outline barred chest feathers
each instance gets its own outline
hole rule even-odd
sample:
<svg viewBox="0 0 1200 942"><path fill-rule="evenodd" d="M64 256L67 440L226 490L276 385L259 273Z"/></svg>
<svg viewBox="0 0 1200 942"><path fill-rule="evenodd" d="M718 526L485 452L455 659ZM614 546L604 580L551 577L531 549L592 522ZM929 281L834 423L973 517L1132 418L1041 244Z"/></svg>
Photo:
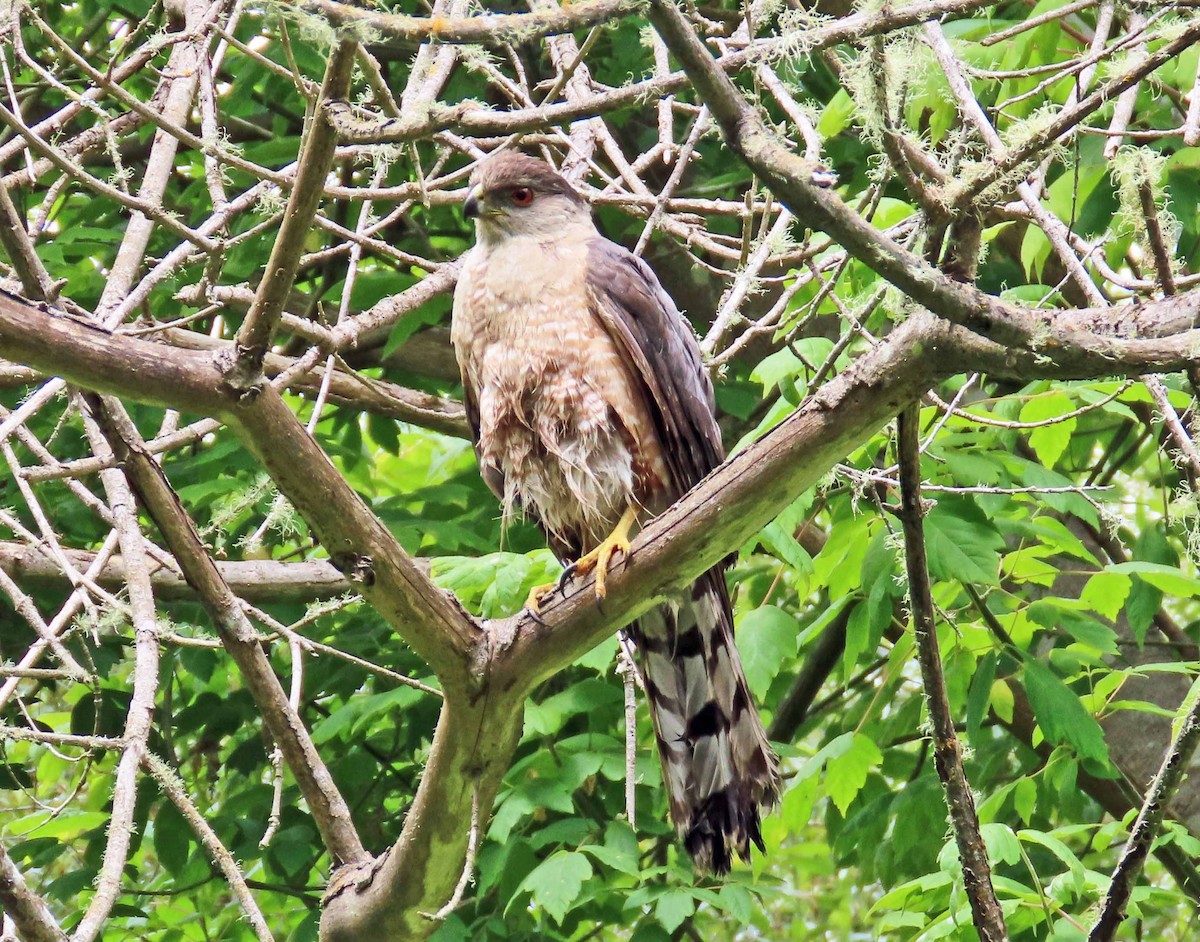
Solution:
<svg viewBox="0 0 1200 942"><path fill-rule="evenodd" d="M564 544L586 550L608 536L630 500L654 505L668 475L653 437L653 426L629 370L590 305L586 280L587 236L595 237L594 230L547 244L530 238L512 238L496 246L477 245L466 259L455 304L451 338L466 382L475 396L479 414L479 457L486 477L503 481L501 497L506 517L521 507L530 511Z"/></svg>

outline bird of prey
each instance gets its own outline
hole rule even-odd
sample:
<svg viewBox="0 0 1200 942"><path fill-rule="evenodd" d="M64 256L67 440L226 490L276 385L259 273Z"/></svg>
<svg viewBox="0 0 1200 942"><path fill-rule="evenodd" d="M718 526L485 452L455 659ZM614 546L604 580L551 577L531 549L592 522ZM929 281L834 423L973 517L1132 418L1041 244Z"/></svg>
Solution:
<svg viewBox="0 0 1200 942"><path fill-rule="evenodd" d="M604 598L607 566L619 554L627 554L632 530L676 500L724 459L711 386L694 334L647 264L597 231L587 204L569 182L540 159L505 151L484 161L473 174L464 210L476 224L477 244L466 254L454 299L452 341L461 371L466 408L483 477L509 516L520 511L540 524L552 549L575 573L596 569L596 596ZM748 860L751 841L761 849L760 808L775 803L779 782L775 759L752 701L734 643L732 610L722 564L703 574L685 594L643 616L630 628L658 743L672 819L699 871L728 872L733 852Z"/></svg>

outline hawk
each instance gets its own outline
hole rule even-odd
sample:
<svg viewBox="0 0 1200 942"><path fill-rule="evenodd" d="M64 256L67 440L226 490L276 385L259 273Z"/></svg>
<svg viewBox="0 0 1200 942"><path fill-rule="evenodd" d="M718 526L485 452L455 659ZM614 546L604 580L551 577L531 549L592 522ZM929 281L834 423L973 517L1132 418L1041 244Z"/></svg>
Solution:
<svg viewBox="0 0 1200 942"><path fill-rule="evenodd" d="M466 255L454 297L452 341L462 376L466 409L483 478L502 503L506 519L519 510L535 520L570 573L596 569L596 595L603 599L607 566L617 554L628 554L630 535L640 522L662 511L724 460L712 389L694 334L646 262L598 233L587 204L569 182L540 159L505 151L484 161L472 175L464 215L475 220L477 243ZM761 849L760 807L775 804L779 783L776 762L756 712L734 644L731 604L721 563L700 577L686 594L640 618L631 628L662 762L672 820L700 871L728 872L733 852L748 860L751 841ZM536 613L540 589L529 603Z"/></svg>

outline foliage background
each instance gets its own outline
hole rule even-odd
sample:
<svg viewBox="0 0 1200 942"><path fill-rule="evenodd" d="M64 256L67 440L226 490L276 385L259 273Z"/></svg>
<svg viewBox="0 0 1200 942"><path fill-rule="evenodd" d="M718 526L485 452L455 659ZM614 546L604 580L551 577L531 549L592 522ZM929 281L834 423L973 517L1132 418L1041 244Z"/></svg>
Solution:
<svg viewBox="0 0 1200 942"><path fill-rule="evenodd" d="M611 641L541 686L526 706L523 739L478 853L475 887L434 937L442 942L471 939L974 939L928 741L907 619L890 429L883 429L739 552L732 574L741 656L789 773L781 807L764 825L767 853L723 882L696 881L669 828L648 718L639 716L636 828L624 819L624 698ZM1198 639L1195 472L1172 462L1161 405L1140 381L1032 381L957 376L922 410L929 557L951 705L960 723L1000 896L1014 940L1080 940L1129 825L1092 787L1124 781L1112 753L1159 744ZM678 184L661 158L637 167L649 196L588 176L603 231L634 246L661 189L704 204L673 204L645 252L704 337L735 284L748 288L733 327L715 342L722 422L730 447L754 439L906 316L909 305L866 267L796 221L768 233L779 207L710 129ZM280 823L264 848L278 775L258 711L194 601L161 601L162 660L150 748L167 761L244 874L278 939L314 940L329 860L291 777L283 777ZM373 851L395 842L423 766L439 704L393 675L436 682L373 609L352 597L273 599L268 588L257 601L273 664L285 682L303 667L301 711ZM827 50L807 50L803 31L847 10L759 10L759 36L794 35L794 48L769 66L799 104L842 196L879 227L918 244L930 222L896 170L889 135L911 141L964 181L987 159L917 28ZM480 482L469 443L346 401L321 403L294 389L288 399L343 473L410 553L431 559L433 579L480 616L505 616L558 568L529 525L501 530L495 499ZM1200 51L1192 47L1136 86L1125 145L1108 154L1111 103L1044 158L1040 204L1093 248L1085 269L1102 296L1115 301L1162 292L1138 195L1148 188L1167 235L1177 286L1188 287L1200 247L1200 148L1183 143ZM347 190L433 181L424 200L376 199L369 212L388 221L351 263L344 231L364 224L362 197L327 199L323 215L345 229L313 228L290 311L326 324L410 288L472 244L458 205L462 173L485 144L451 133L339 152L333 180ZM5 845L69 931L88 902L104 853L118 751L17 739L4 739L0 783ZM1079 91L1068 65L1086 54L1105 4L982 4L943 26L976 97L1011 148ZM281 169L295 160L311 103L296 80L321 81L332 35L322 19L269 3L241 9L214 84L220 146L255 165ZM252 939L223 879L178 809L147 780L139 787L132 851L104 939ZM323 553L247 451L221 428L164 455L165 471L219 559L294 561ZM94 83L51 39L51 31L99 68L162 36L168 17L157 3L11 5L23 49L0 48L7 100L32 124ZM93 595L71 621L68 646L92 676L26 679L2 697L6 728L120 738L130 700L134 630L120 609ZM37 254L75 306L96 309L131 208L52 167L9 191L25 219L36 221ZM270 249L281 200L269 189L230 219L219 254L193 253L130 314L136 327L197 316L186 329L229 338L245 308L203 300L186 288L254 285ZM1017 211L1003 185L979 203L983 248L976 283L987 292L1045 308L1090 304L1042 227ZM1194 934L1200 801L1188 782L1133 902L1127 938L1184 939ZM28 438L6 441L0 539L97 549L110 531L62 480L39 481L31 504L15 477L43 460ZM459 392L444 346L450 295L441 292L344 357L360 375L451 398ZM440 101L480 100L498 111L545 91L559 70L544 40L494 50L462 46ZM81 164L119 192L135 192L154 132L146 122L119 125L123 101L107 92L60 137L105 131ZM615 87L655 72L655 49L643 20L634 15L588 34L591 82ZM1120 4L1097 83L1165 40L1188 13L1149 11ZM181 147L162 204L193 228L217 208L203 152ZM24 428L62 463L92 454L71 399L58 397L29 416ZM605 114L605 129L631 165L663 141L656 101ZM0 651L11 665L37 637L13 605L0 600ZM740 84L801 148L801 126L749 69ZM408 81L415 44L375 45L386 83L398 94ZM166 45L120 86L141 101L152 101L170 51ZM21 584L48 621L69 596L61 581ZM230 199L260 183L252 171L225 162L218 175ZM1185 377L1164 377L1169 402L1188 424L1194 401ZM674 145L687 139L696 114L688 89L675 96ZM150 265L176 248L179 236L160 224L147 247ZM0 422L37 388L6 380ZM732 31L745 11L725 2L700 12ZM159 432L163 410L130 407L147 439ZM562 135L540 133L524 146L560 156ZM310 343L296 331L280 339L279 353L301 357ZM1057 9L1059 15L994 44L988 39ZM358 661L306 649L297 636L336 648ZM360 71L351 98L375 102ZM37 156L20 155L3 169L13 177Z"/></svg>

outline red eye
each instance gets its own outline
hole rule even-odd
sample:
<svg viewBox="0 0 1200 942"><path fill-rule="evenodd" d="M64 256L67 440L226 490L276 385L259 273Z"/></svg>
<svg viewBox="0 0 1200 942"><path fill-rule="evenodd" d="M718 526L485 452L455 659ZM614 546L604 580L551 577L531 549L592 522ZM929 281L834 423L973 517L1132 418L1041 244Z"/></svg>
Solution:
<svg viewBox="0 0 1200 942"><path fill-rule="evenodd" d="M522 187L512 190L509 196L511 201L514 205L522 207L529 206L533 201L534 195L532 190L528 187Z"/></svg>

